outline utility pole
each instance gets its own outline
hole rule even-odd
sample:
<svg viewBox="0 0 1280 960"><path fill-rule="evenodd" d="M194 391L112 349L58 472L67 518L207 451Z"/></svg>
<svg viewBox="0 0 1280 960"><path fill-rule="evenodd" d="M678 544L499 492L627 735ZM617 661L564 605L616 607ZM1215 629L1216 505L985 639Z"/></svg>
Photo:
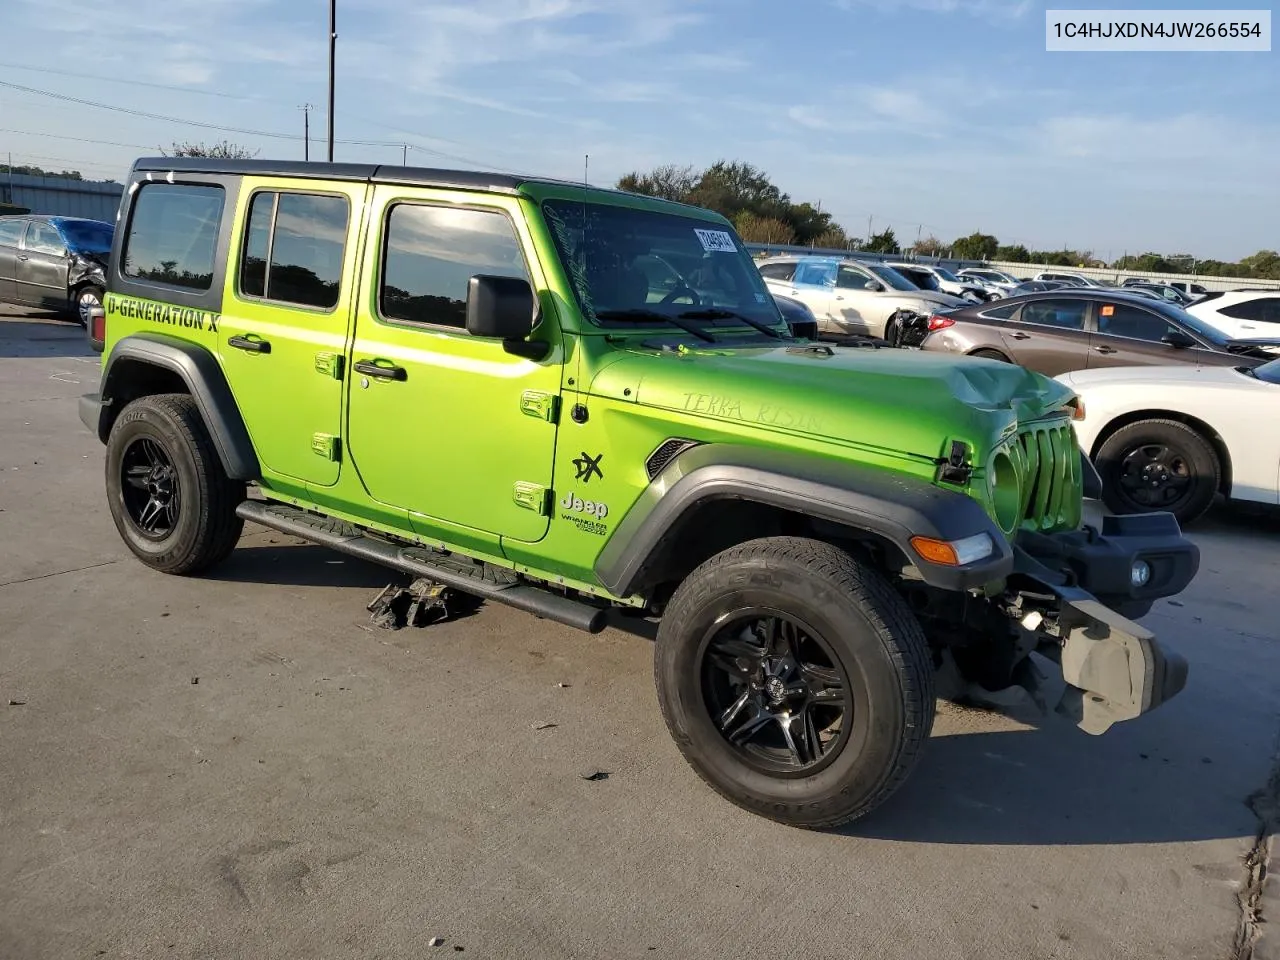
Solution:
<svg viewBox="0 0 1280 960"><path fill-rule="evenodd" d="M304 114L304 161L309 161L309 111L313 109L313 105L306 103L300 107Z"/></svg>
<svg viewBox="0 0 1280 960"><path fill-rule="evenodd" d="M328 162L334 162L334 118L335 96L335 66L337 33L336 28L336 0L330 0L329 7L330 16L329 45L328 100L327 132Z"/></svg>
<svg viewBox="0 0 1280 960"><path fill-rule="evenodd" d="M402 157L402 166L407 166L407 152L409 148L407 144L403 144Z"/></svg>
<svg viewBox="0 0 1280 960"><path fill-rule="evenodd" d="M872 229L873 215L869 215L868 220L868 227L866 237L865 245L869 245L872 235Z"/></svg>
<svg viewBox="0 0 1280 960"><path fill-rule="evenodd" d="M583 183L585 187L589 185L589 154L584 154L584 178Z"/></svg>

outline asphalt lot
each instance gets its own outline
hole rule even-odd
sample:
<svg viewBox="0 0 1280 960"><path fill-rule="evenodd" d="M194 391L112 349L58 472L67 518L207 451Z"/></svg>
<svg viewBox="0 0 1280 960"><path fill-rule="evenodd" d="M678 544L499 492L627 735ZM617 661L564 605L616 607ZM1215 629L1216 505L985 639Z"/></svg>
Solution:
<svg viewBox="0 0 1280 960"><path fill-rule="evenodd" d="M1202 573L1185 596L1161 604L1144 622L1192 662L1188 690L1153 714L1094 739L1053 718L1034 725L944 704L920 769L886 809L840 834L805 833L760 820L721 801L683 764L658 715L647 639L614 629L594 638L500 607L421 630L372 631L364 606L392 575L257 528L215 576L191 581L154 574L128 556L103 505L101 447L77 421L75 397L94 388L98 370L77 326L0 307L0 958L419 958L463 950L468 957L631 957L1230 958L1243 913L1238 900L1259 822L1245 801L1269 781L1280 731L1280 652L1274 606L1280 581L1280 516L1222 508L1192 532L1203 551ZM1275 958L1274 935L1264 936L1254 956Z"/></svg>

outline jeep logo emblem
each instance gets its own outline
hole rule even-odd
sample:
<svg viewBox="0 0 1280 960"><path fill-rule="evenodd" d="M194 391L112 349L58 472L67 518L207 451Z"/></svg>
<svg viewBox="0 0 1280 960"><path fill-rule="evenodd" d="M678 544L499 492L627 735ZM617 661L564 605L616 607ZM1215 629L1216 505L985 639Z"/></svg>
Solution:
<svg viewBox="0 0 1280 960"><path fill-rule="evenodd" d="M599 520L604 520L607 516L609 511L607 505L602 502L584 500L570 492L559 502L562 509L587 515Z"/></svg>

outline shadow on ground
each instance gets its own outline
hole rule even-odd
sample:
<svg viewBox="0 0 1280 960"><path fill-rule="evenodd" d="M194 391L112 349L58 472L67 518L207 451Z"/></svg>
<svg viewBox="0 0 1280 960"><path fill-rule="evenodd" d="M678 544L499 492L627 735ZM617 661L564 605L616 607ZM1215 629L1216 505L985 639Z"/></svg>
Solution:
<svg viewBox="0 0 1280 960"><path fill-rule="evenodd" d="M16 320L0 315L0 353L0 358L84 357L93 355L82 328L73 321L60 321L53 317L44 322Z"/></svg>
<svg viewBox="0 0 1280 960"><path fill-rule="evenodd" d="M1116 729L1100 739L1083 734L1064 721L1046 718L1044 726L1031 730L988 731L936 736L927 743L919 766L902 790L872 816L839 831L849 836L910 842L983 845L1081 845L1185 842L1251 836L1256 824L1243 792L1238 798L1229 794L1226 784L1240 779L1240 768L1222 779L1222 769L1238 758L1205 756L1195 749L1195 711L1166 713L1162 730L1139 732ZM1136 723L1154 723L1157 714Z"/></svg>
<svg viewBox="0 0 1280 960"><path fill-rule="evenodd" d="M408 582L408 577L393 570L336 552L327 548L312 544L287 545L239 546L225 562L201 576L207 579L234 582L297 586L342 587L366 588L375 591L393 582Z"/></svg>

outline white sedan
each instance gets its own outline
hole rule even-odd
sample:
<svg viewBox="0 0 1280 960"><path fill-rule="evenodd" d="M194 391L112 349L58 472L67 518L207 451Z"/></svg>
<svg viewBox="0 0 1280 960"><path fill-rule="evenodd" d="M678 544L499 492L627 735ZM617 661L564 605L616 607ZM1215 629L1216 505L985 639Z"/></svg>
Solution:
<svg viewBox="0 0 1280 960"><path fill-rule="evenodd" d="M1179 366L1117 367L1067 373L1056 378L1073 389L1081 399L1074 425L1080 445L1098 467L1106 505L1115 513L1169 511L1183 524L1195 520L1208 509L1219 492L1232 499L1280 504L1280 359L1254 368Z"/></svg>

